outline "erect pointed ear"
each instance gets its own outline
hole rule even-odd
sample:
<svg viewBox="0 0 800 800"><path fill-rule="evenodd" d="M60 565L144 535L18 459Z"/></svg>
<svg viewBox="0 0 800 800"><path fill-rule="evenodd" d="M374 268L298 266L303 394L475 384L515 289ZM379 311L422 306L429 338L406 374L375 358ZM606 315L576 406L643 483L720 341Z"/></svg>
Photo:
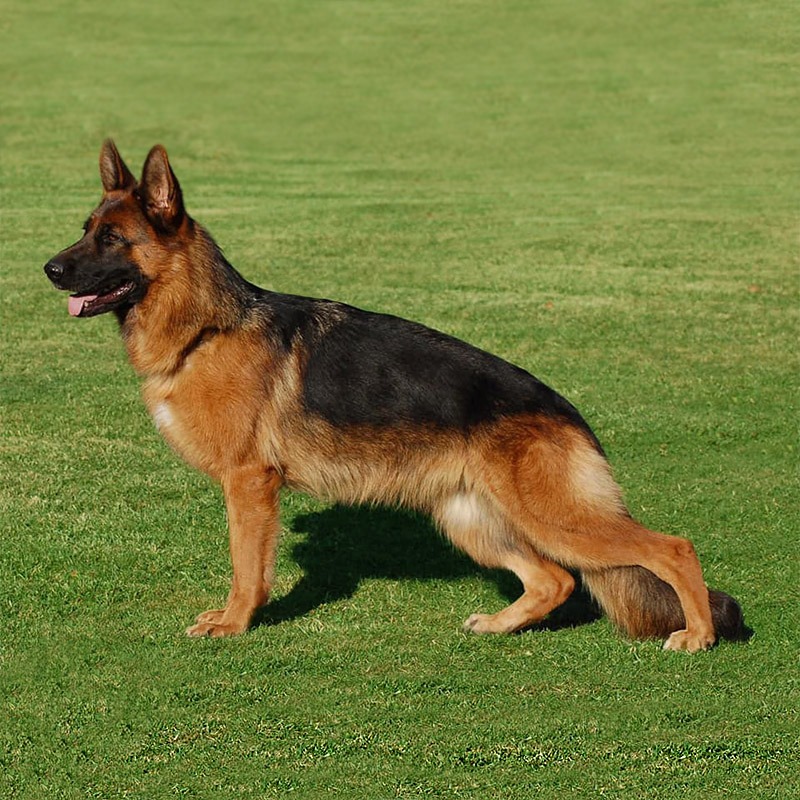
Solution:
<svg viewBox="0 0 800 800"><path fill-rule="evenodd" d="M150 151L145 162L139 188L145 212L152 222L166 230L177 229L183 220L184 212L181 188L170 166L166 150L160 145L156 145Z"/></svg>
<svg viewBox="0 0 800 800"><path fill-rule="evenodd" d="M100 153L99 164L102 183L105 192L108 193L112 191L130 189L135 185L136 181L133 175L123 161L113 141L109 138L104 141Z"/></svg>

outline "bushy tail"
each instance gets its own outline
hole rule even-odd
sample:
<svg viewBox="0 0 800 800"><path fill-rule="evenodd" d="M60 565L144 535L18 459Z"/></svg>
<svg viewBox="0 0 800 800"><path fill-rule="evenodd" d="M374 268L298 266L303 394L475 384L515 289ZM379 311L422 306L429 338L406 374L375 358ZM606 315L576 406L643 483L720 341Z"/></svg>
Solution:
<svg viewBox="0 0 800 800"><path fill-rule="evenodd" d="M666 638L671 632L685 628L684 616L677 596L673 589L651 572L640 566L609 568L582 572L583 583L613 623L630 637L638 639ZM742 612L736 600L723 592L710 589L709 596L714 627L717 638L736 640L744 639L744 629Z"/></svg>

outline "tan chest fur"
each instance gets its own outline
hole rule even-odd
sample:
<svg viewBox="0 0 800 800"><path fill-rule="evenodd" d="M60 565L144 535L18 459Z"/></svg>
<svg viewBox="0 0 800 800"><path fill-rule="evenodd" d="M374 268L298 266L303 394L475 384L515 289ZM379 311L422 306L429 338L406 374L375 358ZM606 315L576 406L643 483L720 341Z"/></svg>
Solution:
<svg viewBox="0 0 800 800"><path fill-rule="evenodd" d="M188 356L179 370L167 375L153 374L145 377L143 388L144 401L157 428L173 449L190 464L218 479L229 469L253 461L257 456L258 440L270 426L269 365L265 363L264 349L240 334L231 335L220 333Z"/></svg>

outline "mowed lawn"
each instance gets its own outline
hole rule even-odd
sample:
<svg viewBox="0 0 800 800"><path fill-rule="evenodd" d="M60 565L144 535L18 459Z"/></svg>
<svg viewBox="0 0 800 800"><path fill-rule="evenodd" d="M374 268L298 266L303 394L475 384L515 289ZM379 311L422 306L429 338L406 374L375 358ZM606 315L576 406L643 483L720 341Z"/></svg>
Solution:
<svg viewBox="0 0 800 800"><path fill-rule="evenodd" d="M0 0L0 613L0 795L4 798L579 798L792 798L800 795L798 493L798 175L798 10L793 2L439 2L161 2L118 3ZM622 638L579 597L535 630L511 637L466 637L459 625L473 611L496 611L519 591L513 578L479 569L448 546L425 519L389 509L349 509L286 493L274 602L255 631L234 640L190 640L182 635L196 614L225 600L230 574L221 492L168 451L143 408L112 317L74 321L40 269L47 258L76 239L100 194L96 154L109 134L136 171L153 143L167 146L191 213L210 228L232 262L251 280L279 291L327 297L412 318L466 339L532 371L578 405L605 445L632 512L650 527L692 537L710 583L740 599L752 637L693 657Z"/></svg>

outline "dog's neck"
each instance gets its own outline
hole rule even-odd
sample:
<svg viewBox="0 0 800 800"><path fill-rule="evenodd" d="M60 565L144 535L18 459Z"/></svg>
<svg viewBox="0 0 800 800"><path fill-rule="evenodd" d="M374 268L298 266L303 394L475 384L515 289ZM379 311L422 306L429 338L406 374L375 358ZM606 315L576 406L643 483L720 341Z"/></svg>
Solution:
<svg viewBox="0 0 800 800"><path fill-rule="evenodd" d="M196 226L195 233L171 254L169 267L160 269L159 278L151 282L143 300L120 315L121 333L132 365L140 376L170 376L181 370L191 354L211 337L241 324L252 304L252 293L248 284L227 262L211 238L200 226Z"/></svg>

